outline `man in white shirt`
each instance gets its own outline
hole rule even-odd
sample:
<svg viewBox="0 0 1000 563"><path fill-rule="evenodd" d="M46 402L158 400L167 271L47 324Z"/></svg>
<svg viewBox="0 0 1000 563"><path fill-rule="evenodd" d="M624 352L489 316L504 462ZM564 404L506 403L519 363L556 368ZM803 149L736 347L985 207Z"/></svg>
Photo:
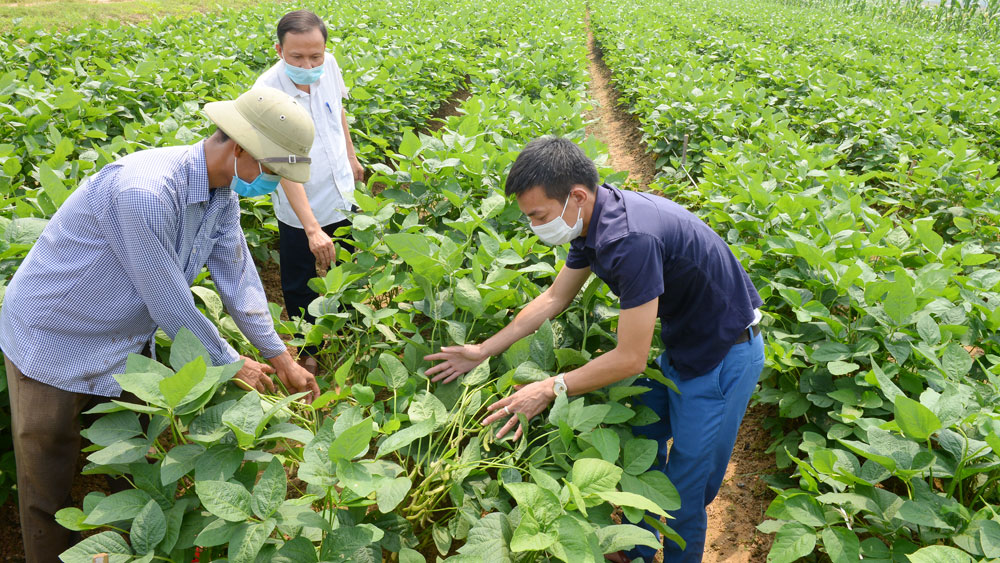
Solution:
<svg viewBox="0 0 1000 563"><path fill-rule="evenodd" d="M316 276L316 264L325 269L335 260L335 250L331 236L338 228L351 225L345 213L353 208L354 181L363 181L364 171L356 156L342 102L348 95L340 69L333 55L326 51L327 31L325 24L317 15L307 10L295 10L283 16L277 26L277 43L275 47L280 60L257 79L255 86L271 86L293 96L312 116L315 127L315 137L311 152L311 179L303 184L282 180L280 189L272 196L279 225L279 249L282 290L288 317L301 316L311 323L308 306L318 295L308 287L308 280ZM303 366L315 373L314 349L307 348Z"/></svg>

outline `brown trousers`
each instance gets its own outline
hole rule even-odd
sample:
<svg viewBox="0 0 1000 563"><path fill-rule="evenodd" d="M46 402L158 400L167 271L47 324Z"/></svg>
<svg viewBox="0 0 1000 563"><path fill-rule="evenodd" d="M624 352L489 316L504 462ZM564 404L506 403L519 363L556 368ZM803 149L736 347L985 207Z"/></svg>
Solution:
<svg viewBox="0 0 1000 563"><path fill-rule="evenodd" d="M70 494L76 471L76 464L81 448L80 424L79 415L93 403L104 401L108 398L65 391L26 377L15 365L5 358L10 399L17 479L20 522L25 553L27 563L56 563L60 554L74 544L75 534L59 525L53 517L57 511L72 504Z"/></svg>

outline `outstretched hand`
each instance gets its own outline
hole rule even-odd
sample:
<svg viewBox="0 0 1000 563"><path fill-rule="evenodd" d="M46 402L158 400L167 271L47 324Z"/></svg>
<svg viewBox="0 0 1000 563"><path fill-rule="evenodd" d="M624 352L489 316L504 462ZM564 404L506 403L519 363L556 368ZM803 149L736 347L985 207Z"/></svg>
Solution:
<svg viewBox="0 0 1000 563"><path fill-rule="evenodd" d="M554 377L521 386L516 392L487 406L487 410L491 413L481 422L485 426L508 417L507 421L495 435L499 440L516 426L514 441L519 440L524 431L518 419L517 414L524 414L529 421L547 408L556 397L553 387Z"/></svg>
<svg viewBox="0 0 1000 563"><path fill-rule="evenodd" d="M434 382L450 383L459 377L475 368L489 357L482 349L481 345L475 344L467 344L469 345L444 347L437 353L424 356L424 361L441 361L427 370L426 374Z"/></svg>

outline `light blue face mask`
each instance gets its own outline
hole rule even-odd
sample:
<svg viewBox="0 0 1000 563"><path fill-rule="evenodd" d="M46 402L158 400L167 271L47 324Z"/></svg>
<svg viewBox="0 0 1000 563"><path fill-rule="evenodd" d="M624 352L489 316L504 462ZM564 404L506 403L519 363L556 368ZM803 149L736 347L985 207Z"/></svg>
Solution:
<svg viewBox="0 0 1000 563"><path fill-rule="evenodd" d="M236 159L234 159L234 176L229 187L236 193L244 197L252 197L269 194L276 189L280 181L281 177L277 175L263 173L260 163L258 162L260 173L252 182L248 183L240 178L236 169Z"/></svg>
<svg viewBox="0 0 1000 563"><path fill-rule="evenodd" d="M290 79L296 84L301 85L308 85L317 81L323 74L324 68L322 64L311 69L306 69L295 66L283 61L285 66L285 70Z"/></svg>

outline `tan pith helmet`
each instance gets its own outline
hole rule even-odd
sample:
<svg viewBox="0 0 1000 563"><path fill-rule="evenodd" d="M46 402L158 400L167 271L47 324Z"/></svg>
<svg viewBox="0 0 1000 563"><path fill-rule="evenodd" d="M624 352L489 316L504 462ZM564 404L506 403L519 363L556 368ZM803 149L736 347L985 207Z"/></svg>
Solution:
<svg viewBox="0 0 1000 563"><path fill-rule="evenodd" d="M307 182L310 176L310 161L309 154L315 135L314 125L310 114L290 96L276 89L268 87L255 87L241 95L236 100L212 102L205 105L204 112L217 126L255 159L278 175L294 182Z"/></svg>

